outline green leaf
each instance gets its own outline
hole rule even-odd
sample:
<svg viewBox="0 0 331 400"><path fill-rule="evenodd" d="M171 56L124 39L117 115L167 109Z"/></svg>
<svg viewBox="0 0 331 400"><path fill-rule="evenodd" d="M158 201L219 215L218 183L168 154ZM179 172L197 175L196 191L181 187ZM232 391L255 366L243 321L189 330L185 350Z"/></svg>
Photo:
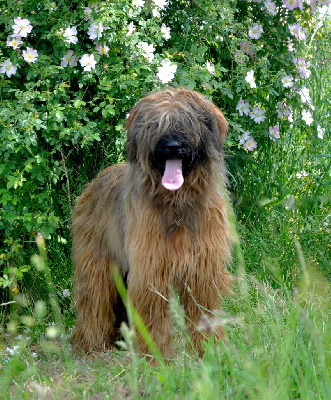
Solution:
<svg viewBox="0 0 331 400"><path fill-rule="evenodd" d="M64 117L64 115L62 111L56 111L55 115L57 119L61 122L63 121Z"/></svg>
<svg viewBox="0 0 331 400"><path fill-rule="evenodd" d="M74 101L74 107L76 108L80 108L81 106L85 106L86 104L87 103L79 99L78 99Z"/></svg>
<svg viewBox="0 0 331 400"><path fill-rule="evenodd" d="M202 55L203 54L209 49L207 46L202 46L198 48L198 54Z"/></svg>
<svg viewBox="0 0 331 400"><path fill-rule="evenodd" d="M106 118L110 116L115 115L115 109L114 105L109 105L111 104L107 105L102 111L102 114L104 118Z"/></svg>
<svg viewBox="0 0 331 400"><path fill-rule="evenodd" d="M196 55L196 57L195 57L197 62L204 63L205 61L204 57L200 55Z"/></svg>
<svg viewBox="0 0 331 400"><path fill-rule="evenodd" d="M196 45L194 44L192 44L191 47L191 52L193 55L197 54L198 50Z"/></svg>

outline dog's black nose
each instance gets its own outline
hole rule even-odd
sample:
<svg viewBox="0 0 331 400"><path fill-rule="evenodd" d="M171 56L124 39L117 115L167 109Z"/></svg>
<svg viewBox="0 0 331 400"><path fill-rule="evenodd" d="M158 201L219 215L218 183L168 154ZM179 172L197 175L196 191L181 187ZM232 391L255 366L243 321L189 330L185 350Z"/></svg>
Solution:
<svg viewBox="0 0 331 400"><path fill-rule="evenodd" d="M179 141L173 140L171 140L166 142L165 146L167 150L173 152L177 150L181 147L181 143Z"/></svg>

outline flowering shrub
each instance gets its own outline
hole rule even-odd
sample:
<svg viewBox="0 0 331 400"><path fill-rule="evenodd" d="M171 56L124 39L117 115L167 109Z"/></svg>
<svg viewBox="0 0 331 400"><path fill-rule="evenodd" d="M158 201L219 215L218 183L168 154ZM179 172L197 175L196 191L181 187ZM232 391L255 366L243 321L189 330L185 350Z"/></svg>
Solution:
<svg viewBox="0 0 331 400"><path fill-rule="evenodd" d="M221 1L206 0L198 5L187 0L119 0L88 3L82 0L57 3L52 1L23 0L8 6L0 6L0 97L1 150L0 177L4 184L0 189L0 223L2 248L0 262L12 277L11 285L16 289L17 277L13 268L24 265L24 249L39 229L49 238L61 226L64 237L71 205L69 177L83 185L89 178L91 158L98 164L121 160L125 136L123 125L126 115L137 100L149 91L169 84L184 86L201 91L211 98L224 112L232 128L229 144L233 151L254 152L265 146L274 146L295 122L323 137L324 132L323 121L315 127L314 110L306 84L311 72L305 44L312 39L317 23L316 13L321 6L330 4L330 0ZM77 177L77 171L83 168L84 172Z"/></svg>

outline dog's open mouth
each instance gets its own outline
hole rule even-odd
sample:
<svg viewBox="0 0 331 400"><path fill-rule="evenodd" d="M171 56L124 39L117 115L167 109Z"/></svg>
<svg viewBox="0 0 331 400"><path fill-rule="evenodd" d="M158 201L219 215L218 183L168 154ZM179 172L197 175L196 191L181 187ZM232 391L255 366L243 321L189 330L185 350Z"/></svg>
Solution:
<svg viewBox="0 0 331 400"><path fill-rule="evenodd" d="M175 191L181 188L184 182L184 180L189 174L197 162L197 155L187 139L181 133L175 133L173 134L165 135L157 142L154 150L151 154L151 164L160 172L162 185L166 190Z"/></svg>
<svg viewBox="0 0 331 400"><path fill-rule="evenodd" d="M162 185L167 189L172 191L177 190L181 187L184 182L184 180L182 168L182 160L180 159L168 159L165 164L165 168L164 173L162 179Z"/></svg>

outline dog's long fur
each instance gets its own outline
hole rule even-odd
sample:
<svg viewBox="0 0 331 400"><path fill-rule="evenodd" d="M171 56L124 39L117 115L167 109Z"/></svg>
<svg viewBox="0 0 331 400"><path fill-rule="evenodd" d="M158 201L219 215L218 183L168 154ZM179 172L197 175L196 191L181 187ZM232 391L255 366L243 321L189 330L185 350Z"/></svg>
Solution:
<svg viewBox="0 0 331 400"><path fill-rule="evenodd" d="M231 236L227 213L225 186L226 179L222 148L227 132L227 122L219 109L199 93L184 89L168 89L145 96L133 107L127 120L127 163L112 166L102 171L95 180L90 183L79 198L75 209L72 228L73 240L72 252L75 269L75 297L77 317L73 341L86 351L103 351L112 345L119 335L119 324L126 316L113 280L112 266L116 266L127 284L128 295L162 353L169 356L172 330L167 301L170 285L179 293L181 303L185 310L192 340L198 352L202 352L201 341L203 334L195 328L204 310L214 310L220 308L220 293L230 293L231 277L225 266L230 256ZM160 160L169 149L183 158L184 184L177 190L167 190L161 183L164 166ZM146 344L139 338L139 349L142 354L147 352ZM168 146L169 140L175 140L175 150ZM218 327L216 334L222 337L222 328Z"/></svg>

